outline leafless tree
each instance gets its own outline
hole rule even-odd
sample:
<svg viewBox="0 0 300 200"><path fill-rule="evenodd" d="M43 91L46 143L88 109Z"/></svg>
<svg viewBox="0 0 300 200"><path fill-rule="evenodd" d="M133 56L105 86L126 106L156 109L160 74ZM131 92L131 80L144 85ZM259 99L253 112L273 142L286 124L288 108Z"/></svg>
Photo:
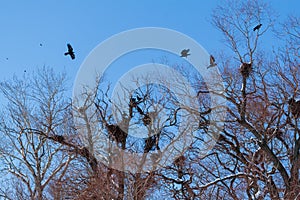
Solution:
<svg viewBox="0 0 300 200"><path fill-rule="evenodd" d="M24 76L22 80L15 77L12 81L2 82L0 86L1 91L7 101L7 105L1 114L1 137L2 141L0 150L1 156L1 170L6 173L6 177L12 177L12 180L19 180L13 189L10 184L9 194L5 190L0 191L8 198L13 199L43 199L47 198L46 190L50 182L58 176L62 175L72 159L72 156L62 151L62 145L53 143L54 139L50 140L47 138L57 138L57 134L65 133L66 118L65 117L66 111L69 105L64 96L65 88L65 78L63 74L56 75L51 69L43 68L31 77ZM39 130L39 134L36 134L36 130ZM14 185L13 181L8 183Z"/></svg>

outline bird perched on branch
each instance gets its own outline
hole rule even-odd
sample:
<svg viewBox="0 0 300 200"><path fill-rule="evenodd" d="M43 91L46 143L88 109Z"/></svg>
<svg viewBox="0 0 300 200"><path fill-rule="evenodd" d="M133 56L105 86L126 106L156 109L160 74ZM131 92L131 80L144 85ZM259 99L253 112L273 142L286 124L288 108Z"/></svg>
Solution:
<svg viewBox="0 0 300 200"><path fill-rule="evenodd" d="M294 98L290 98L288 102L289 106L289 108L292 114L296 119L300 117L300 100L296 101Z"/></svg>
<svg viewBox="0 0 300 200"><path fill-rule="evenodd" d="M207 69L211 67L213 67L217 65L215 62L215 58L211 55L210 56L210 64L207 68Z"/></svg>
<svg viewBox="0 0 300 200"><path fill-rule="evenodd" d="M261 28L262 24L260 24L256 26L253 28L253 31L259 30Z"/></svg>
<svg viewBox="0 0 300 200"><path fill-rule="evenodd" d="M191 55L189 53L190 49L183 49L181 52L181 57L186 57L187 59L187 56Z"/></svg>
<svg viewBox="0 0 300 200"><path fill-rule="evenodd" d="M64 53L65 56L70 55L70 56L72 60L75 59L75 55L72 47L71 44L68 43L67 45L68 49L68 52Z"/></svg>

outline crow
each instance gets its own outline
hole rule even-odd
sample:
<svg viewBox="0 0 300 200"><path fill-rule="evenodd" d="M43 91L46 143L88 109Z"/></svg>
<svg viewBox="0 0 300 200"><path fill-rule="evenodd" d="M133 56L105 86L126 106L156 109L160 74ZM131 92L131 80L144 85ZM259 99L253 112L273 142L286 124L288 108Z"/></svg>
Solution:
<svg viewBox="0 0 300 200"><path fill-rule="evenodd" d="M259 30L261 28L262 24L260 24L256 26L253 28L253 31Z"/></svg>
<svg viewBox="0 0 300 200"><path fill-rule="evenodd" d="M65 56L70 55L70 57L73 59L71 60L75 59L75 55L72 47L71 44L67 44L68 50L68 52L64 53Z"/></svg>
<svg viewBox="0 0 300 200"><path fill-rule="evenodd" d="M210 56L210 64L207 68L207 69L211 67L213 67L217 65L215 62L215 58L211 55Z"/></svg>
<svg viewBox="0 0 300 200"><path fill-rule="evenodd" d="M142 100L142 98L138 96L136 97L138 102Z"/></svg>
<svg viewBox="0 0 300 200"><path fill-rule="evenodd" d="M181 57L185 57L188 58L186 57L190 55L188 52L191 50L189 49L185 49L181 51Z"/></svg>
<svg viewBox="0 0 300 200"><path fill-rule="evenodd" d="M300 100L298 100L298 101L293 98L290 98L288 102L289 106L289 107L294 118L296 118L296 119L300 117Z"/></svg>

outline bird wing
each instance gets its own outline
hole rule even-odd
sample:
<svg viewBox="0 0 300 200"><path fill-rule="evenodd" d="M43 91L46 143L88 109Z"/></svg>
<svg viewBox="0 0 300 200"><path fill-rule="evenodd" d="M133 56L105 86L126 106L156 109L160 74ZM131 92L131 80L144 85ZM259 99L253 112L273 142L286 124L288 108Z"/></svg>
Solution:
<svg viewBox="0 0 300 200"><path fill-rule="evenodd" d="M74 51L73 50L72 46L69 44L67 44L68 50L70 52Z"/></svg>
<svg viewBox="0 0 300 200"><path fill-rule="evenodd" d="M75 59L75 55L76 54L72 53L70 55L72 59Z"/></svg>
<svg viewBox="0 0 300 200"><path fill-rule="evenodd" d="M215 59L211 54L210 59L210 64L214 64L215 63Z"/></svg>

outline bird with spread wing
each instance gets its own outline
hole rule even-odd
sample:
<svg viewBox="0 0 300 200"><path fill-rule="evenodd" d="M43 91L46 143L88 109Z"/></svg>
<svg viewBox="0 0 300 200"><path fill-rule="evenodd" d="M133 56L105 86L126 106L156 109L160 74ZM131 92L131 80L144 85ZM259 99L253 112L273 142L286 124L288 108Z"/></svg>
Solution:
<svg viewBox="0 0 300 200"><path fill-rule="evenodd" d="M72 47L71 44L68 43L67 45L68 49L68 52L64 53L65 56L70 55L70 57L73 59L71 60L75 59L75 55Z"/></svg>
<svg viewBox="0 0 300 200"><path fill-rule="evenodd" d="M217 65L215 62L215 58L211 55L210 56L210 65L206 68L208 69Z"/></svg>
<svg viewBox="0 0 300 200"><path fill-rule="evenodd" d="M181 57L186 57L187 59L187 56L191 55L189 53L190 49L183 49L181 52Z"/></svg>

